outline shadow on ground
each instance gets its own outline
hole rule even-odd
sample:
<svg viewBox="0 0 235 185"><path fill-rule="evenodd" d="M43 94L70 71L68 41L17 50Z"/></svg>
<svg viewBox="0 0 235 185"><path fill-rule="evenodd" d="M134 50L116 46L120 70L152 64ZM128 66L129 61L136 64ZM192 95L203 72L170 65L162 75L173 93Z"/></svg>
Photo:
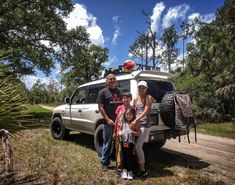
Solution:
<svg viewBox="0 0 235 185"><path fill-rule="evenodd" d="M155 149L153 146L155 145L146 144L144 147L146 162L147 169L149 170L149 176L151 177L164 176L168 176L175 175L169 170L167 170L167 168L175 166L179 166L187 168L192 169L200 170L204 168L207 168L210 164L206 162L195 156L186 154L176 151L164 148L160 149Z"/></svg>
<svg viewBox="0 0 235 185"><path fill-rule="evenodd" d="M176 151L163 148L162 149L158 149L154 148L154 145L150 144L145 144L144 148L146 161L146 165L149 173L148 177L157 177L172 176L174 175L172 171L167 169L167 168L175 166L179 166L192 169L200 170L204 168L207 168L210 164L206 162L195 156L186 154ZM74 142L79 145L95 150L94 145L94 137L90 135L81 133L73 133L69 136L68 141Z"/></svg>
<svg viewBox="0 0 235 185"><path fill-rule="evenodd" d="M83 146L87 148L89 148L95 151L94 142L94 137L90 135L83 133L72 132L66 140L77 144L81 146Z"/></svg>
<svg viewBox="0 0 235 185"><path fill-rule="evenodd" d="M16 172L16 171L14 172L13 172L6 174L2 172L0 174L0 185L10 185L15 184L13 185L29 184L27 185L32 184L36 184L40 185L41 184L45 184L42 182L40 182L38 180L39 180L39 177L37 176L32 175L22 176L18 175L21 174ZM38 182L37 183L35 183L36 181L38 181Z"/></svg>

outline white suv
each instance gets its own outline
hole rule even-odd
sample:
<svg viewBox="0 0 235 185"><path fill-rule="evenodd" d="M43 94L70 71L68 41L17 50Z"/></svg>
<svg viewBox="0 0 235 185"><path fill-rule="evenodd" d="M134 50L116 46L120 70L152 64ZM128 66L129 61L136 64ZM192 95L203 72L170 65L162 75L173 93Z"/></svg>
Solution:
<svg viewBox="0 0 235 185"><path fill-rule="evenodd" d="M94 142L97 153L101 153L101 149L103 140L102 134L103 126L103 119L98 109L98 105L96 102L97 97L100 90L105 87L106 79L101 79L79 86L70 98L65 98L65 104L55 108L52 118L51 129L52 136L56 139L62 139L68 136L70 131L72 130L94 135ZM149 87L148 92L155 100L152 106L151 113L151 128L148 139L147 137L145 142L155 142L157 147L161 148L165 143L166 139L175 138L178 136L187 134L183 131L178 131L171 128L167 126L163 122L160 115L160 104L163 97L166 93L171 91L175 91L175 87L169 79L169 74L167 73L156 71L135 71L128 74L117 75L118 86L121 92L131 92L133 96L133 99L137 97L137 85L138 81L143 80L147 82Z"/></svg>

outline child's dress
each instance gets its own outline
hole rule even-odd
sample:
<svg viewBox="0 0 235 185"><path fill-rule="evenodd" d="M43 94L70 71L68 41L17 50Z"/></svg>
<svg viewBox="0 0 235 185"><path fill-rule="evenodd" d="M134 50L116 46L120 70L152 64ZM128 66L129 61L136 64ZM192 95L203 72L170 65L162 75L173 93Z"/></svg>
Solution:
<svg viewBox="0 0 235 185"><path fill-rule="evenodd" d="M123 120L122 127L122 134L120 140L121 138L122 146L122 150L123 164L123 168L130 172L130 171L134 171L136 165L135 154L135 144L136 136L129 133L132 131L129 127L129 123ZM135 129L134 131L136 131Z"/></svg>

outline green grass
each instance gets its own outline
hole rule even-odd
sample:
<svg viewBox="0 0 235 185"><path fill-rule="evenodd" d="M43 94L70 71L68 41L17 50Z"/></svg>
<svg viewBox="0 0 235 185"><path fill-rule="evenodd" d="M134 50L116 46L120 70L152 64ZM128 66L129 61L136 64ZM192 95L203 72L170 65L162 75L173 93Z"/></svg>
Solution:
<svg viewBox="0 0 235 185"><path fill-rule="evenodd" d="M200 133L212 135L217 136L224 137L228 138L235 139L235 122L233 121L234 122L218 123L202 123L198 124L197 129Z"/></svg>
<svg viewBox="0 0 235 185"><path fill-rule="evenodd" d="M14 171L13 175L7 177L0 174L0 184L108 184L131 184L142 185L147 184L166 185L177 184L175 185L186 184L190 185L197 184L202 184L202 182L208 182L204 184L216 185L225 184L217 179L213 179L207 175L203 176L204 170L209 165L194 157L194 156L182 154L165 149L163 150L156 150L147 146L145 148L146 152L147 166L149 173L148 178L131 181L122 180L121 178L117 176L115 170L102 171L98 155L94 149L93 142L93 137L85 134L72 133L67 141L53 139L49 129L41 128L33 129L21 130L19 136L13 140L14 146ZM111 166L115 167L115 162L112 161ZM2 165L0 160L0 167Z"/></svg>
<svg viewBox="0 0 235 185"><path fill-rule="evenodd" d="M41 116L47 115L51 115L52 111L42 108L41 106L36 104L32 105L31 104L27 104L26 106L27 108L26 112L30 114L43 115Z"/></svg>
<svg viewBox="0 0 235 185"><path fill-rule="evenodd" d="M49 125L52 114L52 111L42 108L41 106L36 104L32 105L30 104L26 104L25 107L26 107L25 114L26 114L25 119L26 120L22 122L23 129L24 128L26 127L29 128L44 126L48 126Z"/></svg>

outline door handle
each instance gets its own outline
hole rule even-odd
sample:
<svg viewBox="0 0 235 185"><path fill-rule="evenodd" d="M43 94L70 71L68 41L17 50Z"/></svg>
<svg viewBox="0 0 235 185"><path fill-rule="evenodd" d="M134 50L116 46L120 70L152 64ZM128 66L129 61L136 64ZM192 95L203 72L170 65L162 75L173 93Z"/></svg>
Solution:
<svg viewBox="0 0 235 185"><path fill-rule="evenodd" d="M99 111L100 110L95 110L95 114L96 112L98 115Z"/></svg>
<svg viewBox="0 0 235 185"><path fill-rule="evenodd" d="M83 112L81 111L83 110L78 110L79 113Z"/></svg>

